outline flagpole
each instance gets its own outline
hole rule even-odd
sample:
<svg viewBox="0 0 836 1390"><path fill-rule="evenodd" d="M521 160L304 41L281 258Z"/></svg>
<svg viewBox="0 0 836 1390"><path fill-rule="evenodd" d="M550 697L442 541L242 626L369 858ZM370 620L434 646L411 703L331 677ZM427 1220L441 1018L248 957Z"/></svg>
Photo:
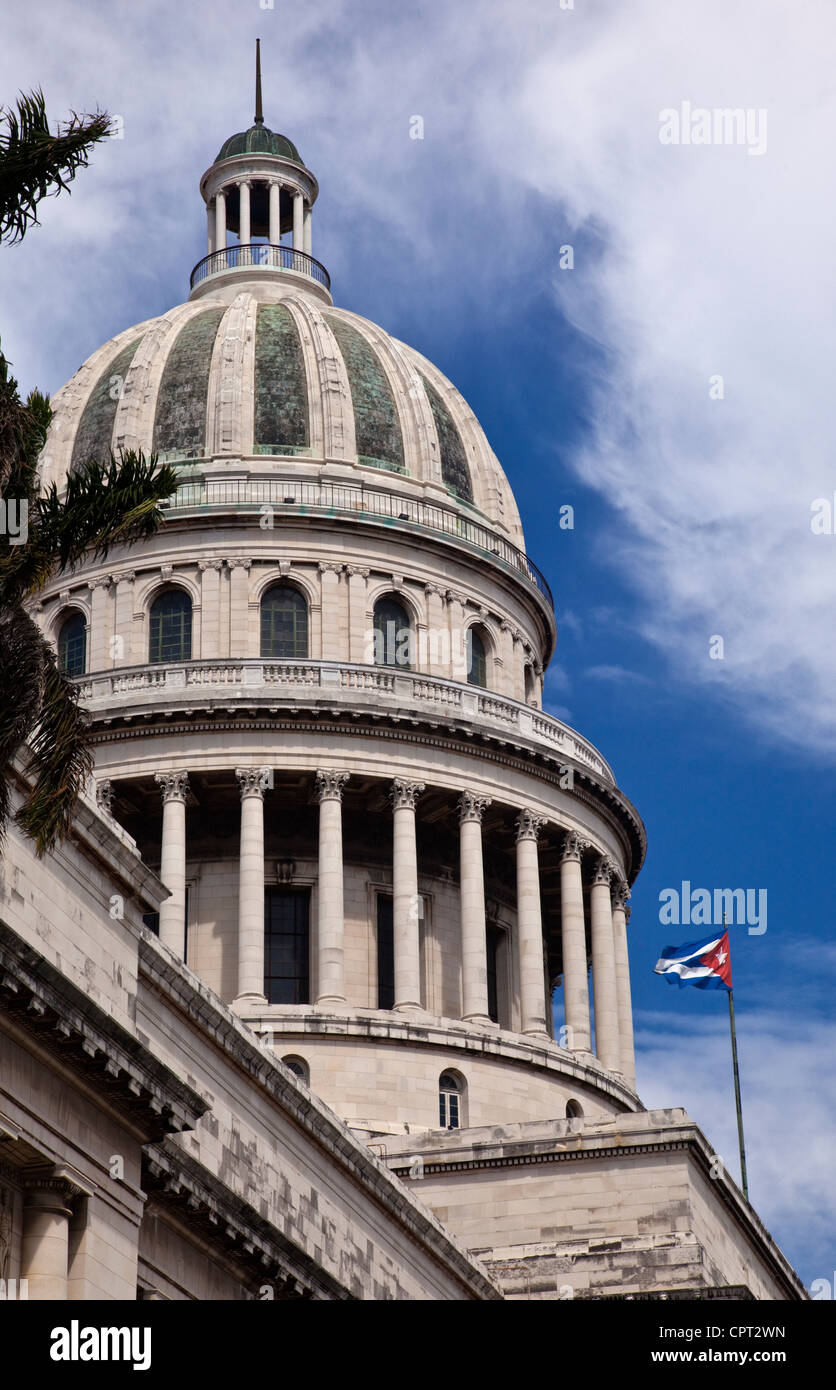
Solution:
<svg viewBox="0 0 836 1390"><path fill-rule="evenodd" d="M748 1188L740 1088L736 1033L733 1000L733 991L729 988L728 994L734 1081L741 1170L742 1188L744 1196L748 1202Z"/></svg>

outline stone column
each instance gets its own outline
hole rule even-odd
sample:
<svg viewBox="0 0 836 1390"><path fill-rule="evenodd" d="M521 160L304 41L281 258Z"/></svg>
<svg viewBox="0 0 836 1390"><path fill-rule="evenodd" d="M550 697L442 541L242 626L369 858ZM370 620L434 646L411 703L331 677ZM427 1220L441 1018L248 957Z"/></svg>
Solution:
<svg viewBox="0 0 836 1390"><path fill-rule="evenodd" d="M235 774L239 784L241 800L238 932L238 988L235 1004L257 1005L267 1003L264 991L265 906L264 897L264 794L269 768L235 768Z"/></svg>
<svg viewBox="0 0 836 1390"><path fill-rule="evenodd" d="M517 669L515 631L512 625L503 620L500 626L501 633L503 664L503 693L512 699L519 699L519 683Z"/></svg>
<svg viewBox="0 0 836 1390"><path fill-rule="evenodd" d="M481 823L484 809L491 804L491 799L469 790L462 793L459 802L460 832L460 875L463 1019L488 1024L492 1023L488 1013L486 936L483 861Z"/></svg>
<svg viewBox="0 0 836 1390"><path fill-rule="evenodd" d="M466 684L468 678L466 645L464 627L466 599L462 594L449 589L446 594L448 610L448 628L450 636L451 658L449 673L445 673L449 679Z"/></svg>
<svg viewBox="0 0 836 1390"><path fill-rule="evenodd" d="M110 657L110 631L108 595L112 580L110 575L104 575L89 581L91 597L90 671L95 673L109 669L112 664Z"/></svg>
<svg viewBox="0 0 836 1390"><path fill-rule="evenodd" d="M230 571L230 605L229 650L230 657L244 657L248 656L249 588L249 573L252 561L248 558L233 558L226 561Z"/></svg>
<svg viewBox="0 0 836 1390"><path fill-rule="evenodd" d="M424 664L432 676L449 679L451 667L447 649L450 644L444 610L445 590L435 583L428 583L425 587L427 619L427 632L428 648Z"/></svg>
<svg viewBox="0 0 836 1390"><path fill-rule="evenodd" d="M50 1170L34 1173L25 1180L21 1258L21 1279L28 1281L28 1299L38 1301L66 1301L68 1294L69 1224L72 1213L70 1204L79 1191L70 1181Z"/></svg>
<svg viewBox="0 0 836 1390"><path fill-rule="evenodd" d="M304 199L301 191L295 191L293 198L293 247L295 251L303 251L303 209Z"/></svg>
<svg viewBox="0 0 836 1390"><path fill-rule="evenodd" d="M312 239L311 231L312 225L312 211L309 204L305 204L304 213L303 246L303 250L308 256L312 255L311 245Z"/></svg>
<svg viewBox="0 0 836 1390"><path fill-rule="evenodd" d="M586 938L584 919L583 887L581 857L587 843L573 833L568 833L563 847L561 863L561 915L565 1021L567 1032L566 1044L569 1051L591 1054L591 1036Z"/></svg>
<svg viewBox="0 0 836 1390"><path fill-rule="evenodd" d="M526 807L516 819L517 849L517 938L521 1012L521 1032L548 1038L547 1022L539 868L537 841L540 829L545 820Z"/></svg>
<svg viewBox="0 0 836 1390"><path fill-rule="evenodd" d="M367 661L367 647L368 643L366 630L367 582L370 572L369 568L347 564L346 569L348 589L349 613L349 658L351 662L363 664Z"/></svg>
<svg viewBox="0 0 836 1390"><path fill-rule="evenodd" d="M319 802L318 939L317 1006L345 1006L343 868L341 809L343 787L351 774L332 770L317 770L316 789Z"/></svg>
<svg viewBox="0 0 836 1390"><path fill-rule="evenodd" d="M205 658L220 657L220 574L224 561L218 557L198 561L201 586L201 656Z"/></svg>
<svg viewBox="0 0 836 1390"><path fill-rule="evenodd" d="M241 245L248 245L251 240L250 197L250 189L248 180L243 179L238 182L239 196L239 241Z"/></svg>
<svg viewBox="0 0 836 1390"><path fill-rule="evenodd" d="M207 220L207 254L211 255L215 249L215 235L216 213L214 201L210 199L206 204Z"/></svg>
<svg viewBox="0 0 836 1390"><path fill-rule="evenodd" d="M135 571L129 570L115 576L115 630L111 647L111 664L116 667L132 665L133 595L134 591Z"/></svg>
<svg viewBox="0 0 836 1390"><path fill-rule="evenodd" d="M620 1072L618 1014L613 929L610 888L614 865L603 855L598 862L591 890L591 919L592 959L596 1049L597 1057L606 1070Z"/></svg>
<svg viewBox="0 0 836 1390"><path fill-rule="evenodd" d="M226 200L224 190L219 190L215 196L215 208L216 212L215 223L215 251L221 251L226 248Z"/></svg>
<svg viewBox="0 0 836 1390"><path fill-rule="evenodd" d="M393 915L394 937L394 1009L408 1010L421 1008L421 973L418 898L415 802L426 785L422 782L394 779L390 796L393 806Z"/></svg>
<svg viewBox="0 0 836 1390"><path fill-rule="evenodd" d="M341 640L340 627L340 601L341 597L340 578L343 565L332 562L319 562L321 580L321 645L322 659L326 661L340 661L344 655L344 644Z"/></svg>
<svg viewBox="0 0 836 1390"><path fill-rule="evenodd" d="M281 236L280 225L280 184L274 179L269 185L269 244L274 245L279 245Z"/></svg>
<svg viewBox="0 0 836 1390"><path fill-rule="evenodd" d="M614 886L612 915L618 1008L618 1018L621 1070L628 1085L635 1089L635 1059L627 931L630 909L627 904L630 894L626 882L620 878Z"/></svg>
<svg viewBox="0 0 836 1390"><path fill-rule="evenodd" d="M155 780L162 790L163 814L160 877L172 895L161 903L159 917L159 940L168 946L182 959L185 953L186 839L186 802L189 786L187 772L157 772Z"/></svg>

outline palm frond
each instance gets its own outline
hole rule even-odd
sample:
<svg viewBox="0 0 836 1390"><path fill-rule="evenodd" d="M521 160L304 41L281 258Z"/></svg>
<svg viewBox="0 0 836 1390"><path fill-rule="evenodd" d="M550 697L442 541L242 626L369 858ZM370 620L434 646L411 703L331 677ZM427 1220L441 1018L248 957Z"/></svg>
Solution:
<svg viewBox="0 0 836 1390"><path fill-rule="evenodd" d="M47 653L51 654L43 637L33 620L18 607L0 609L0 649L2 653L3 697L0 701L0 842L3 836L9 813L9 765L18 749L36 725L39 718L46 681Z"/></svg>
<svg viewBox="0 0 836 1390"><path fill-rule="evenodd" d="M142 451L120 452L118 460L111 452L109 463L87 462L68 475L63 500L60 496L54 483L36 503L40 542L54 557L60 569L72 567L91 551L96 558L104 558L115 544L147 539L156 532L164 518L158 504L176 491L176 472L167 465L158 466L156 454L146 458Z"/></svg>
<svg viewBox="0 0 836 1390"><path fill-rule="evenodd" d="M68 122L50 131L42 91L19 95L16 107L0 108L0 243L20 241L30 225L38 225L37 205L45 197L57 194L69 184L78 169L87 165L92 146L110 134L112 123L106 111L83 115L73 112Z"/></svg>
<svg viewBox="0 0 836 1390"><path fill-rule="evenodd" d="M54 653L44 644L45 679L43 696L37 729L29 744L32 755L31 769L35 777L34 788L16 814L15 821L35 842L37 855L41 857L67 833L77 799L92 771L93 755L89 743L89 714L78 705L77 688L59 671Z"/></svg>

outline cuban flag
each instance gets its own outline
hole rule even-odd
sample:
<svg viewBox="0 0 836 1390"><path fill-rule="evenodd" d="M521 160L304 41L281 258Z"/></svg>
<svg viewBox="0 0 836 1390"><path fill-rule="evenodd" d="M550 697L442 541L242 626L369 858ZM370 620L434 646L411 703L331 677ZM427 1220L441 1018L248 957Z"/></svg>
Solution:
<svg viewBox="0 0 836 1390"><path fill-rule="evenodd" d="M728 929L721 934L680 946L665 947L653 971L664 976L668 982L680 986L691 985L703 989L732 989L732 984Z"/></svg>

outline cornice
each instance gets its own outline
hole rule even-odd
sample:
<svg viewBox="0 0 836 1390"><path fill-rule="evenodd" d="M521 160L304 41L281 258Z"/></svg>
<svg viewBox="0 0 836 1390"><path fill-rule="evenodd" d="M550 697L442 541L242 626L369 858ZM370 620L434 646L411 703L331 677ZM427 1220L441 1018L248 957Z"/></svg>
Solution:
<svg viewBox="0 0 836 1390"><path fill-rule="evenodd" d="M440 718L428 719L426 715L394 715L389 713L323 708L320 718L291 717L277 713L271 717L244 704L232 719L228 705L215 712L212 707L195 703L189 708L201 711L198 718L187 719L166 710L164 723L159 722L160 717L130 716L137 721L121 726L118 715L105 718L93 712L91 741L94 746L159 736L177 739L191 733L261 730L277 733L286 731L384 739L426 748L449 750L452 742L457 751L499 767L527 773L577 799L605 821L618 840L628 866L627 883L632 884L641 868L647 844L643 825L629 800L617 789L599 780L590 769L568 757L528 747L524 756L521 742L477 724L469 726L461 718L442 733ZM561 769L573 768L573 787L564 787ZM512 742L519 755L501 750ZM306 710L317 712L309 703ZM300 700L296 708L306 708Z"/></svg>
<svg viewBox="0 0 836 1390"><path fill-rule="evenodd" d="M208 1102L150 1053L146 1047L12 929L0 919L0 1010L19 1031L29 1036L61 1064L79 1075L95 1092L100 1101L121 1113L144 1142L193 1127L209 1108Z"/></svg>

